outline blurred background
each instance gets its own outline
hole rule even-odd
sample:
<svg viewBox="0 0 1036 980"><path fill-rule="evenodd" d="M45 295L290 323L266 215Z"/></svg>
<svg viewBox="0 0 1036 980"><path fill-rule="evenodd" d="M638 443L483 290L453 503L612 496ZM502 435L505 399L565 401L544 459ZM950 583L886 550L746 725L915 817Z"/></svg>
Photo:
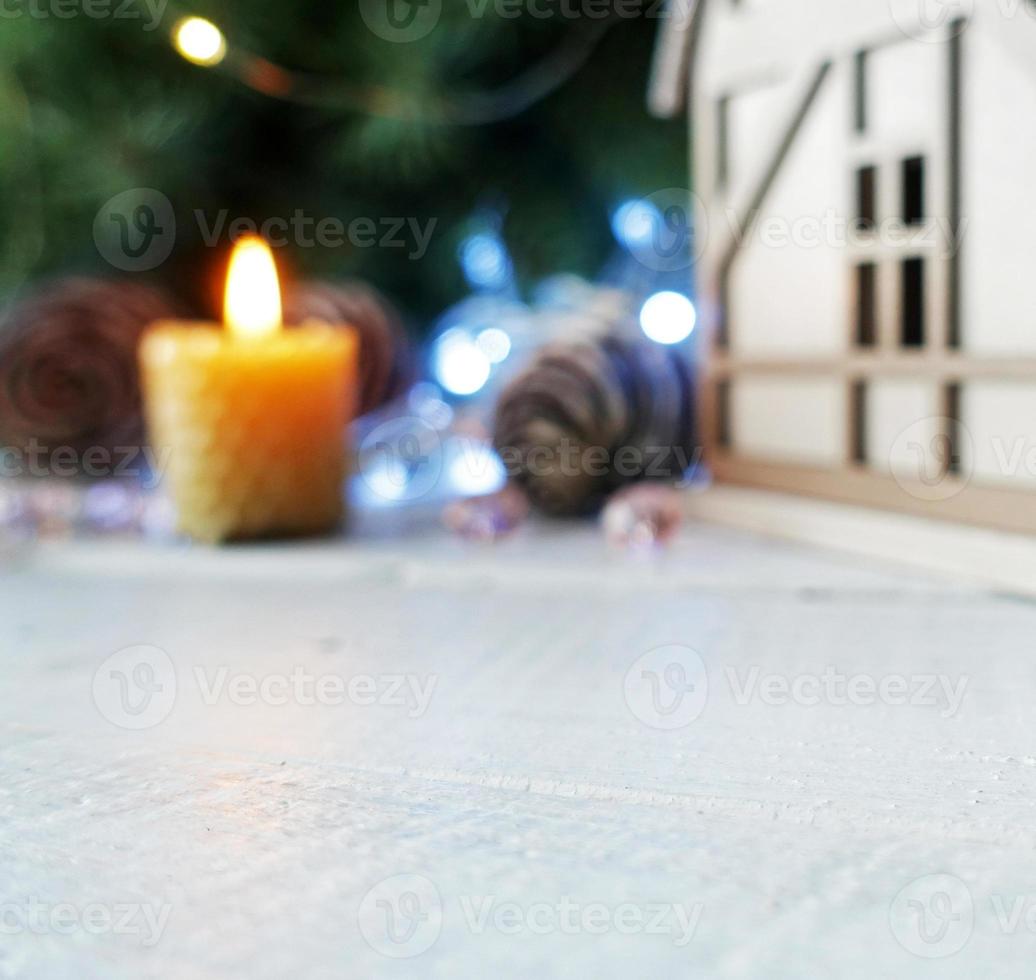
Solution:
<svg viewBox="0 0 1036 980"><path fill-rule="evenodd" d="M693 392L684 342L694 329L685 121L658 121L645 108L652 58L666 7L657 0L363 0L352 3L201 0L188 8L165 0L5 0L0 45L0 476L45 476L39 487L4 481L0 525L94 526L93 502L51 478L131 476L159 482L149 447L138 362L139 340L152 323L171 319L221 322L229 253L242 235L262 236L274 250L289 326L313 319L354 327L359 339L353 498L374 507L496 491L508 476L525 479L535 502L554 512L593 511L617 486L644 476L652 460L640 460L628 475L551 472L537 483L521 460L507 470L489 447L528 452L555 441L605 449L657 444L670 454L664 473L676 479L691 465ZM94 488L102 524L135 526L141 510L132 486ZM476 464L453 458L474 441ZM115 465L126 448L135 453L132 467ZM569 343L558 364L553 341Z"/></svg>
<svg viewBox="0 0 1036 980"><path fill-rule="evenodd" d="M614 277L623 252L623 204L687 182L685 122L653 120L645 110L645 92L661 6L653 0L596 6L589 17L582 5L489 3L482 0L394 0L341 4L302 0L286 4L201 0L187 9L154 0L8 4L0 40L0 223L0 294L7 300L25 285L60 274L112 274L111 253L120 262L120 235L145 235L135 201L150 205L157 232L171 206L176 232L168 257L138 277L155 281L208 317L217 315L221 277L212 266L228 245L232 221L301 221L277 256L283 271L300 277L361 278L380 288L405 312L410 331L425 334L441 312L473 291L510 291L523 296L541 279L561 272ZM332 219L324 236L313 234L323 219Z"/></svg>

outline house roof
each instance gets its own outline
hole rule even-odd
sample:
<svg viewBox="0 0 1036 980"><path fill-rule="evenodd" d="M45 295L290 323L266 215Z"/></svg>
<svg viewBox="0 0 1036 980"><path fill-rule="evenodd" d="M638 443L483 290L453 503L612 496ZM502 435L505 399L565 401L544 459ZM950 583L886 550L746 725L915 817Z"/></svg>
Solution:
<svg viewBox="0 0 1036 980"><path fill-rule="evenodd" d="M978 22L1006 48L1036 68L1036 0L1015 0L1010 4L988 0L941 0L933 10L917 0L739 0L737 7L708 0L666 0L656 49L647 103L653 114L664 118L676 116L685 109L702 32L717 14L716 32L709 26L709 50L705 56L723 75L754 72L788 74L808 63L815 65L858 48L913 37L933 37L945 32L954 21Z"/></svg>
<svg viewBox="0 0 1036 980"><path fill-rule="evenodd" d="M689 71L694 34L701 20L700 14L705 0L667 0L657 44L648 96L649 109L655 115L662 118L672 118L683 110L689 82Z"/></svg>

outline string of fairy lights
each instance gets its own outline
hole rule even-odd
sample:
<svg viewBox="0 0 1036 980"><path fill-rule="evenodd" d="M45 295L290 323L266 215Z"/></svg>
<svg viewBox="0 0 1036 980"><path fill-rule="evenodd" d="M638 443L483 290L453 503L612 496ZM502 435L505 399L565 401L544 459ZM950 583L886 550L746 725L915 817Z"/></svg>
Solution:
<svg viewBox="0 0 1036 980"><path fill-rule="evenodd" d="M243 49L231 48L224 32L214 22L199 16L184 16L175 21L170 35L173 48L193 65L229 71L238 81L263 94L299 103L330 105L398 119L416 119L419 110L405 94L382 86L360 86L312 78L284 68ZM542 61L496 92L444 98L431 107L421 104L420 119L455 124L481 125L515 116L567 82L583 64L612 22L607 19L593 22L590 30L571 33L568 41ZM501 356L499 339L491 330L471 331L467 323L441 330L433 346L433 368L439 382L452 395L464 397L476 394L487 384L495 364L507 358L511 341L503 334L508 349ZM506 295L513 282L513 266L505 243L497 231L482 231L466 238L457 255L468 282L480 295ZM683 342L693 330L698 316L692 301L680 292L665 288L647 295L639 312L640 327L648 338L664 346ZM611 226L619 244L630 254L645 246L668 221L649 200L623 202L614 213ZM492 350L486 350L486 339L493 341Z"/></svg>
<svg viewBox="0 0 1036 980"><path fill-rule="evenodd" d="M225 34L214 22L198 16L184 16L175 22L170 36L174 49L191 64L207 68L223 68L248 87L270 96L301 103L335 105L375 115L403 119L416 118L416 106L402 93L382 87L345 86L340 82L318 81L288 70L247 51L231 49ZM583 64L610 24L601 20L591 32L584 32L495 94L444 98L432 107L433 121L460 124L483 124L513 117L568 81ZM440 328L432 350L432 371L443 388L453 396L470 397L486 387L497 363L508 358L511 340L505 332L486 327L479 317L455 316L462 308L467 314L477 303L461 303L441 319L464 321ZM513 281L513 267L505 244L498 233L482 231L464 240L457 255L469 283L482 295L506 295ZM659 290L645 297L638 319L645 334L657 343L667 345L683 342L695 327L696 311L689 297L672 290ZM664 220L648 202L626 201L616 211L612 223L617 240L627 251L634 251ZM420 118L428 122L429 106L420 106Z"/></svg>
<svg viewBox="0 0 1036 980"><path fill-rule="evenodd" d="M455 125L484 125L516 117L563 86L580 70L614 22L612 18L596 19L569 32L558 47L524 72L493 91L454 93L418 103L410 94L388 86L354 84L341 79L312 76L280 66L237 45L232 47L220 26L205 18L191 14L175 20L170 36L173 47L186 61L203 68L219 68L260 94L304 105L350 110L381 117Z"/></svg>

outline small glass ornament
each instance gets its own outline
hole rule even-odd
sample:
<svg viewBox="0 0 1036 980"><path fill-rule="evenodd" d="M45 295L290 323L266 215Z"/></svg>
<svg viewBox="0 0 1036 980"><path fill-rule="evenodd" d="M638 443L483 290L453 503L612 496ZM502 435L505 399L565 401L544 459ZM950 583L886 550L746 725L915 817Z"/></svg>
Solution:
<svg viewBox="0 0 1036 980"><path fill-rule="evenodd" d="M177 515L175 506L169 496L161 492L155 491L143 495L139 515L139 529L143 538L158 540L173 540L176 536Z"/></svg>
<svg viewBox="0 0 1036 980"><path fill-rule="evenodd" d="M41 537L64 537L74 534L80 521L82 502L81 493L71 481L58 478L44 478L35 481L27 491L26 501L30 518Z"/></svg>
<svg viewBox="0 0 1036 980"><path fill-rule="evenodd" d="M601 519L607 541L614 546L632 550L642 550L670 544L679 532L684 519L684 505L682 492L671 486L658 483L638 483L614 493L603 510Z"/></svg>
<svg viewBox="0 0 1036 980"><path fill-rule="evenodd" d="M104 533L129 531L138 526L141 507L140 491L137 486L124 481L109 480L90 485L84 492L82 503L82 522L88 530Z"/></svg>
<svg viewBox="0 0 1036 980"><path fill-rule="evenodd" d="M35 539L35 526L27 506L24 491L9 481L0 480L0 559L12 557Z"/></svg>
<svg viewBox="0 0 1036 980"><path fill-rule="evenodd" d="M529 500L521 488L509 483L503 489L491 494L463 499L450 503L443 511L443 523L452 532L467 540L489 542L508 536L519 528L527 519L529 512Z"/></svg>

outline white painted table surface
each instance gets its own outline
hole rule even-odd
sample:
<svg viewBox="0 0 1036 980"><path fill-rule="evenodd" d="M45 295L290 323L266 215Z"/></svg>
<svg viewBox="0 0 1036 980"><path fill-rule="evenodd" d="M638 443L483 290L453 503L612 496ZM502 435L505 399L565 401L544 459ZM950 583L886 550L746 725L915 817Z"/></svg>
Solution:
<svg viewBox="0 0 1036 980"><path fill-rule="evenodd" d="M48 545L5 567L0 578L4 696L0 716L0 976L34 978L655 977L1032 977L1036 951L1028 910L1036 901L1036 605L959 584L704 525L691 526L666 556L642 561L608 551L593 526L535 526L500 547L470 547L436 532L319 544L211 551L132 543ZM752 667L793 679L834 667L845 674L966 677L966 697L952 717L943 706L738 703L726 671ZM301 669L314 676L436 675L437 685L424 714L393 704L206 703L197 676L215 679L220 668L260 679ZM708 699L701 717L677 731L659 731L635 717L624 697L624 677L643 653L667 643L693 647L708 665ZM160 647L175 663L176 701L166 719L141 731L108 721L93 699L95 672L111 653L140 643ZM912 880L932 874L951 904L911 886L899 899L915 932L890 924L892 901ZM700 917L690 943L669 932L677 907ZM431 881L432 892L377 883L403 873ZM390 912L403 942L380 953ZM145 924L145 908L165 921L159 936ZM925 943L910 915L927 908ZM116 929L104 912L137 916Z"/></svg>

